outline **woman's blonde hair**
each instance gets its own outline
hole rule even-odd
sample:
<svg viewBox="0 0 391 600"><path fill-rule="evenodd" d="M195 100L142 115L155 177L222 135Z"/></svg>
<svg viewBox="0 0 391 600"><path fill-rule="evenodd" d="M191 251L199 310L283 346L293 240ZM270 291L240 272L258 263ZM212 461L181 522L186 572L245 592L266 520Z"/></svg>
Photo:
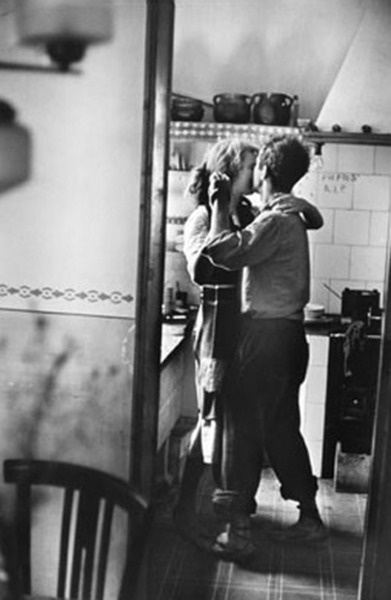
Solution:
<svg viewBox="0 0 391 600"><path fill-rule="evenodd" d="M231 178L236 177L243 163L244 157L249 153L258 154L258 149L255 145L243 140L237 139L232 140L227 140L218 141L214 146L210 148L201 164L193 170L190 181L187 188L187 192L197 198L199 204L208 205L208 194L209 178L212 172L217 171L227 175Z"/></svg>

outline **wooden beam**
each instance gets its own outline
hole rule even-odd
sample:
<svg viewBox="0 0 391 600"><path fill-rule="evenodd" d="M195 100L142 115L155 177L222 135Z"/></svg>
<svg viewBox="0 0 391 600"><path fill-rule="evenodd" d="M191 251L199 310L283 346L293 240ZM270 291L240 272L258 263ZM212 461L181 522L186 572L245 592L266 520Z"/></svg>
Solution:
<svg viewBox="0 0 391 600"><path fill-rule="evenodd" d="M159 404L161 317L161 308L164 277L165 229L169 139L170 108L174 15L174 0L147 0L147 21L143 143L141 204L139 234L139 253L136 304L135 350L133 386L133 410L130 455L130 479L142 492L149 501L152 497L155 473Z"/></svg>
<svg viewBox="0 0 391 600"><path fill-rule="evenodd" d="M366 517L366 523L363 550L362 568L360 576L358 600L389 600L391 596L391 571L390 567L391 545L391 437L391 291L391 266L389 262L386 292L385 309L379 371L379 380L373 442L373 461Z"/></svg>

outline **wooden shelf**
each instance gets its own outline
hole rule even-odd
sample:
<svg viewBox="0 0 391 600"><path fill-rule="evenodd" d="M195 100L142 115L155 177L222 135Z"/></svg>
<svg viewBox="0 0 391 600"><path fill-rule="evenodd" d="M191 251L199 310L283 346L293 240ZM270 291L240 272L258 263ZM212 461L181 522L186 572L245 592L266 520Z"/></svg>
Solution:
<svg viewBox="0 0 391 600"><path fill-rule="evenodd" d="M171 139L190 140L194 139L207 141L211 140L215 141L226 138L233 137L242 137L253 140L261 140L267 136L274 134L291 133L300 133L298 128L272 126L267 126L250 123L246 124L220 123L214 122L192 122L172 121L170 127L170 135Z"/></svg>
<svg viewBox="0 0 391 600"><path fill-rule="evenodd" d="M391 134L362 133L346 132L303 132L303 139L313 143L324 143L343 144L366 145L391 146Z"/></svg>
<svg viewBox="0 0 391 600"><path fill-rule="evenodd" d="M170 136L171 140L186 140L190 141L195 140L212 141L232 137L245 138L255 142L261 143L267 136L278 134L298 134L303 140L313 144L322 143L391 146L391 134L364 133L344 132L318 132L306 131L299 128L276 126L268 126L251 123L243 124L208 122L192 122L172 121L170 125Z"/></svg>

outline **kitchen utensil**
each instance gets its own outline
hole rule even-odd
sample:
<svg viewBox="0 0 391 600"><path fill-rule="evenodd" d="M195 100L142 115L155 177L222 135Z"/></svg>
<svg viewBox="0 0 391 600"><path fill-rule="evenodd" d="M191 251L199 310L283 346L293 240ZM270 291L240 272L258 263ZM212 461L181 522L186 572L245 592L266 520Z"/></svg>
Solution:
<svg viewBox="0 0 391 600"><path fill-rule="evenodd" d="M251 107L251 97L244 94L238 94L224 93L213 96L213 101L214 107L213 111L215 122L242 123L247 123L250 121Z"/></svg>
<svg viewBox="0 0 391 600"><path fill-rule="evenodd" d="M173 96L171 102L171 120L176 121L201 121L204 114L204 110L202 101L188 97L179 97Z"/></svg>
<svg viewBox="0 0 391 600"><path fill-rule="evenodd" d="M342 298L342 296L330 287L328 284L324 283L323 282L323 286L335 296L339 299L341 300Z"/></svg>
<svg viewBox="0 0 391 600"><path fill-rule="evenodd" d="M379 307L380 295L378 290L353 289L345 288L342 294L342 316L351 318L353 320L360 320L367 322L370 315L377 315L380 311Z"/></svg>
<svg viewBox="0 0 391 600"><path fill-rule="evenodd" d="M321 305L317 304L308 303L305 307L304 309L305 319L318 319L324 316L325 311L325 307Z"/></svg>
<svg viewBox="0 0 391 600"><path fill-rule="evenodd" d="M287 126L289 125L291 116L291 109L293 101L292 97L286 94L280 93L255 93L252 98L252 118L254 122L258 124Z"/></svg>

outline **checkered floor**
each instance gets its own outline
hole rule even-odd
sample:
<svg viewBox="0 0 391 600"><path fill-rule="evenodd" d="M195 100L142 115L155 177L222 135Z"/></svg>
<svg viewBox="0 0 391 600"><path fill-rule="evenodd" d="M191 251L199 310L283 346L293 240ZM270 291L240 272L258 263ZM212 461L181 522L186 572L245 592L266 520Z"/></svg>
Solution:
<svg viewBox="0 0 391 600"><path fill-rule="evenodd" d="M271 541L268 535L269 529L287 525L296 521L298 513L295 503L283 501L279 494L279 486L271 469L266 469L257 495L258 507L257 513L252 519L252 533L258 552L245 564L239 565L218 560L208 552L200 550L180 537L172 523L171 512L175 494L168 494L159 509L151 534L142 581L142 600L153 600L356 600L357 596L366 500L366 495L358 494L335 493L332 480L320 480L318 499L321 514L330 531L329 540L316 545L288 545ZM211 518L210 505L211 480L207 473L202 482L199 499L199 512L207 520Z"/></svg>

